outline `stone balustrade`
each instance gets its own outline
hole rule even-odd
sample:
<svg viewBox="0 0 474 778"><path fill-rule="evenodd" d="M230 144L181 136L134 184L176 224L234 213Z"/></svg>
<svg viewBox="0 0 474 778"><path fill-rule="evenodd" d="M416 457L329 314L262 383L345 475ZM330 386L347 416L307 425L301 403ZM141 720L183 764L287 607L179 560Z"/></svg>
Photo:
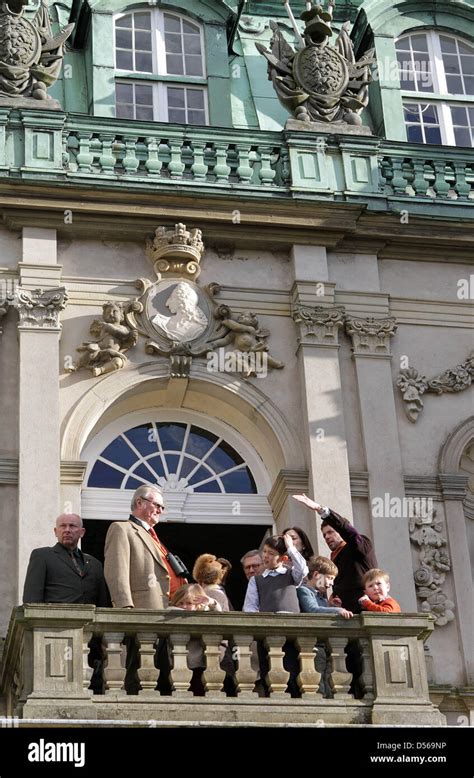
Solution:
<svg viewBox="0 0 474 778"><path fill-rule="evenodd" d="M448 218L472 217L474 201L474 162L471 150L387 141L371 136L341 136L328 133L299 132L292 129L278 132L225 128L211 128L126 120L40 110L15 110L0 106L0 179L34 182L54 182L56 187L92 185L96 188L174 191L216 194L235 190L241 197L275 197L286 200L303 197L332 202L340 200L366 204L369 209L380 211L399 201L409 203L412 213L431 215L434 202Z"/></svg>
<svg viewBox="0 0 474 778"><path fill-rule="evenodd" d="M260 614L106 609L83 605L34 605L20 606L13 611L1 664L0 687L8 715L26 719L53 719L146 722L223 722L241 724L301 723L322 726L326 724L408 724L443 725L444 718L429 700L423 644L434 627L431 617L419 614L385 615L366 613L347 621L332 615L292 614ZM363 658L364 697L356 700L350 691L352 677L345 666L348 642ZM286 691L289 674L284 667L284 642L294 642L298 656L297 692L292 696ZM262 684L257 682L255 640L262 641L268 652L267 697L262 697ZM205 667L197 689L188 661L199 640ZM329 693L323 697L320 655L323 645L330 662ZM222 669L223 640L228 640L228 653L234 658L233 674ZM94 651L100 658L92 670Z"/></svg>

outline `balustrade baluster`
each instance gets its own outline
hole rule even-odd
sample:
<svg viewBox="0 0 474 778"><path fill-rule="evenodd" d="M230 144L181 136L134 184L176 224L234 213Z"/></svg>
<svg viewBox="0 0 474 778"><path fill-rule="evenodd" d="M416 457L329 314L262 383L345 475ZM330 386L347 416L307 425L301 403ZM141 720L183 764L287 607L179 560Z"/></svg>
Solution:
<svg viewBox="0 0 474 778"><path fill-rule="evenodd" d="M220 662L223 652L221 645L224 636L206 632L203 636L206 646L205 650L206 662L206 668L203 675L202 680L205 689L208 695L216 695L221 691L224 681L225 673L220 667Z"/></svg>
<svg viewBox="0 0 474 778"><path fill-rule="evenodd" d="M157 683L158 671L154 664L157 636L155 632L139 632L137 638L139 643L140 665L138 669L138 675L141 687L139 695L147 694L151 691L155 690Z"/></svg>
<svg viewBox="0 0 474 778"><path fill-rule="evenodd" d="M284 653L282 648L287 639L283 636L275 636L266 636L265 643L269 650L268 661L269 661L268 682L271 695L276 698L286 698L285 690L287 686L289 674L283 667L283 663Z"/></svg>
<svg viewBox="0 0 474 778"><path fill-rule="evenodd" d="M367 702L372 701L374 696L374 690L373 686L374 682L374 678L372 656L370 644L368 638L361 637L359 640L361 650L363 671L361 678L361 683L365 690L363 701Z"/></svg>
<svg viewBox="0 0 474 778"><path fill-rule="evenodd" d="M122 161L123 166L126 173L132 175L136 173L139 166L139 161L136 155L136 146L138 139L137 137L129 137L124 138L125 146L125 155Z"/></svg>
<svg viewBox="0 0 474 778"><path fill-rule="evenodd" d="M217 183L227 183L231 169L227 162L227 145L215 144L216 162L213 172L216 176Z"/></svg>
<svg viewBox="0 0 474 778"><path fill-rule="evenodd" d="M331 650L332 672L332 680L334 691L338 698L345 697L349 699L349 688L352 676L347 670L346 665L346 659L345 648L347 644L347 638L343 637L339 637L331 635L329 639Z"/></svg>
<svg viewBox="0 0 474 778"><path fill-rule="evenodd" d="M77 134L79 145L79 152L77 155L78 172L91 172L92 170L93 155L90 150L91 140L91 133L79 131Z"/></svg>
<svg viewBox="0 0 474 778"><path fill-rule="evenodd" d="M446 179L446 162L434 160L434 164L435 176L435 181L433 185L433 188L437 196L441 198L446 198L450 189L450 185Z"/></svg>
<svg viewBox="0 0 474 778"><path fill-rule="evenodd" d="M100 139L102 144L101 148L101 152L99 156L99 164L101 168L101 172L107 174L113 174L115 166L115 157L112 152L112 144L114 140L114 134L101 134Z"/></svg>
<svg viewBox="0 0 474 778"><path fill-rule="evenodd" d="M252 649L253 637L250 635L235 635L234 640L235 646L234 650L238 663L238 670L236 674L237 690L239 697L246 698L252 697L258 693L254 691L256 680L256 672L252 667Z"/></svg>
<svg viewBox="0 0 474 778"><path fill-rule="evenodd" d="M173 633L169 639L173 654L173 660L174 666L170 674L171 682L174 687L173 696L180 697L190 697L194 694L189 690L192 674L192 670L188 669L187 660L188 655L187 646L190 639L190 634L182 633Z"/></svg>
<svg viewBox="0 0 474 778"><path fill-rule="evenodd" d="M298 637L296 641L297 648L299 648L299 656L301 664L301 671L297 679L300 690L302 694L314 694L318 688L321 676L315 667L315 637Z"/></svg>
<svg viewBox="0 0 474 778"><path fill-rule="evenodd" d="M92 637L92 632L84 628L83 631L83 688L85 692L89 693L89 688L93 672L93 668L89 666L88 660L90 651L89 645L88 645ZM91 695L93 690L90 690ZM70 659L67 661L71 661Z"/></svg>
<svg viewBox="0 0 474 778"><path fill-rule="evenodd" d="M171 158L168 167L169 172L172 179L177 179L181 178L185 168L185 165L181 157L181 142L176 140L171 140L169 146Z"/></svg>
<svg viewBox="0 0 474 778"><path fill-rule="evenodd" d="M192 146L193 154L193 163L191 166L192 175L195 180L206 180L208 169L208 165L205 164L204 159L205 148L203 143L195 141Z"/></svg>
<svg viewBox="0 0 474 778"><path fill-rule="evenodd" d="M466 178L466 164L459 162L454 163L455 178L454 189L459 199L465 200L469 198L469 195L471 191L471 187Z"/></svg>
<svg viewBox="0 0 474 778"><path fill-rule="evenodd" d="M146 139L147 158L145 164L145 168L149 176L159 176L162 168L162 162L159 158L159 140L153 137Z"/></svg>
<svg viewBox="0 0 474 778"><path fill-rule="evenodd" d="M125 696L124 683L126 671L125 664L125 648L122 644L124 637L124 632L105 632L103 638L103 643L107 650L106 659L104 665L105 694L112 694L123 693Z"/></svg>

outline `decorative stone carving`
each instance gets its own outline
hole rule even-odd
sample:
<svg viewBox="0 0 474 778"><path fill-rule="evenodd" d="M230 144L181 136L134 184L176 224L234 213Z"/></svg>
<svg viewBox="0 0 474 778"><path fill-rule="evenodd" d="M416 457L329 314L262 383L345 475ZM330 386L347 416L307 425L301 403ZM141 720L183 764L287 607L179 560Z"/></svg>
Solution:
<svg viewBox="0 0 474 778"><path fill-rule="evenodd" d="M8 300L2 300L4 301L0 301L0 322L7 313L9 307ZM0 324L0 335L4 334L3 333L3 329Z"/></svg>
<svg viewBox="0 0 474 778"><path fill-rule="evenodd" d="M41 0L39 9L31 21L23 15L23 7L17 13L4 1L0 6L0 101L4 104L52 108L59 108L59 104L48 96L47 89L58 79L63 59L63 45L72 32L75 24L69 24L55 36L53 33L46 0Z"/></svg>
<svg viewBox="0 0 474 778"><path fill-rule="evenodd" d="M394 336L397 330L398 326L395 318L391 317L378 319L371 317L359 318L350 316L346 318L346 333L352 337L353 345L353 354L358 355L381 357L390 356L390 338Z"/></svg>
<svg viewBox="0 0 474 778"><path fill-rule="evenodd" d="M247 33L256 34L261 34L264 30L267 25L266 20L258 17L243 15L240 20L239 24L239 28L243 31Z"/></svg>
<svg viewBox="0 0 474 778"><path fill-rule="evenodd" d="M111 302L106 302L103 306L102 320L98 319L94 320L90 327L90 333L95 340L87 341L76 349L80 356L76 363L67 368L67 372L74 372L82 368L90 370L95 377L123 368L128 360L124 353L136 344L138 339L138 334L136 330L124 324L124 311L121 303Z"/></svg>
<svg viewBox="0 0 474 778"><path fill-rule="evenodd" d="M271 20L270 25L273 32L270 51L261 44L256 44L257 49L268 60L268 77L272 82L280 102L293 114L296 121L290 121L286 127L292 129L321 129L313 125L330 125L334 131L371 135L370 129L362 126L360 114L368 104L368 86L371 80L370 66L374 61L374 49L370 49L360 60L356 61L353 44L348 33L349 21L344 24L333 47L328 42L333 33L331 25L335 0L329 0L326 12L321 6L306 2L306 9L300 17L306 24L301 37L288 2L285 6L299 42L299 49L295 52L285 39L278 25Z"/></svg>
<svg viewBox="0 0 474 778"><path fill-rule="evenodd" d="M418 597L423 600L420 611L433 614L436 626L443 626L453 620L455 605L443 592L441 588L445 581L446 575L451 569L451 563L449 555L446 550L447 541L442 532L442 522L436 520L436 510L417 511L409 520L409 530L411 542L418 547L420 567L415 571L414 576Z"/></svg>
<svg viewBox="0 0 474 778"><path fill-rule="evenodd" d="M293 308L293 318L296 324L299 324L300 334L298 339L299 343L306 344L314 343L320 346L338 346L338 333L344 323L345 310L344 307L336 307L330 308L318 306L312 307L299 304Z"/></svg>
<svg viewBox="0 0 474 778"><path fill-rule="evenodd" d="M201 271L199 264L204 250L204 245L202 241L202 232L198 229L187 230L186 225L180 223L175 225L174 231L163 226L156 227L153 239L147 239L146 251L148 256L153 263L154 269L160 279L162 275L171 276L184 276L194 280L198 277Z"/></svg>
<svg viewBox="0 0 474 778"><path fill-rule="evenodd" d="M19 327L35 329L54 329L61 330L61 324L59 320L59 313L67 306L68 296L65 287L61 287L45 290L40 288L30 291L17 286L12 304L18 311L19 315Z"/></svg>
<svg viewBox="0 0 474 778"><path fill-rule="evenodd" d="M274 359L269 353L269 348L266 341L270 334L269 331L260 327L258 319L254 313L243 313L232 319L231 309L226 305L220 305L215 312L214 315L220 326L217 338L209 340L210 349L218 349L230 345L234 347L232 351L226 353L225 358L231 365L230 353L234 355L238 352L242 354L255 355L259 354L263 357L262 362L262 368L280 369L284 367L283 363ZM241 360L241 366L247 376L258 374L259 368L257 362ZM236 368L235 372L239 372L239 362L237 358L234 362Z"/></svg>
<svg viewBox="0 0 474 778"><path fill-rule="evenodd" d="M408 368L400 371L397 385L400 389L405 403L405 410L408 418L411 422L415 423L424 406L421 396L425 393L433 393L437 394L448 393L456 393L464 390L472 385L474 374L474 351L465 362L453 368L448 369L441 374L429 380L424 376L420 376L416 368Z"/></svg>

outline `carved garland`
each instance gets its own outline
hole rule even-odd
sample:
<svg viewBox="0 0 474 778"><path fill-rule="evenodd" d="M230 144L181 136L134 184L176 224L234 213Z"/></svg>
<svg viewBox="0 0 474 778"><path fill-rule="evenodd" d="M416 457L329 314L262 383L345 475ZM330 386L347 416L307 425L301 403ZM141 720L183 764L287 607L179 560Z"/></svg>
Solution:
<svg viewBox="0 0 474 778"><path fill-rule="evenodd" d="M405 406L405 411L409 420L415 423L424 406L421 398L423 394L428 393L440 394L445 393L455 393L463 391L472 385L474 374L474 351L463 363L447 370L435 377L429 380L414 368L408 368L400 371L397 385L400 389Z"/></svg>
<svg viewBox="0 0 474 778"><path fill-rule="evenodd" d="M436 510L432 510L412 516L409 523L410 541L419 548L418 553L420 565L414 574L414 578L418 597L422 600L421 611L433 614L436 626L444 626L454 619L454 613L455 605L442 590L447 574L451 569L451 561L446 549L447 541L442 532L442 522L436 520Z"/></svg>

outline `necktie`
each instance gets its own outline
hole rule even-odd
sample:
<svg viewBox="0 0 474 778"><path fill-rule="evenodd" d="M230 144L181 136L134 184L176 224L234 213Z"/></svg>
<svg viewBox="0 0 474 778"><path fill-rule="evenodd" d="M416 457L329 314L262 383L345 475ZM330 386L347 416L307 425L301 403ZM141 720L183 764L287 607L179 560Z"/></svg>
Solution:
<svg viewBox="0 0 474 778"><path fill-rule="evenodd" d="M81 577L85 574L84 573L82 566L82 560L77 550L77 549L73 551L68 552L70 553L69 554L75 567L77 571Z"/></svg>
<svg viewBox="0 0 474 778"><path fill-rule="evenodd" d="M149 533L155 541L156 542L161 545L159 541L158 537L153 527L150 527L149 532Z"/></svg>

